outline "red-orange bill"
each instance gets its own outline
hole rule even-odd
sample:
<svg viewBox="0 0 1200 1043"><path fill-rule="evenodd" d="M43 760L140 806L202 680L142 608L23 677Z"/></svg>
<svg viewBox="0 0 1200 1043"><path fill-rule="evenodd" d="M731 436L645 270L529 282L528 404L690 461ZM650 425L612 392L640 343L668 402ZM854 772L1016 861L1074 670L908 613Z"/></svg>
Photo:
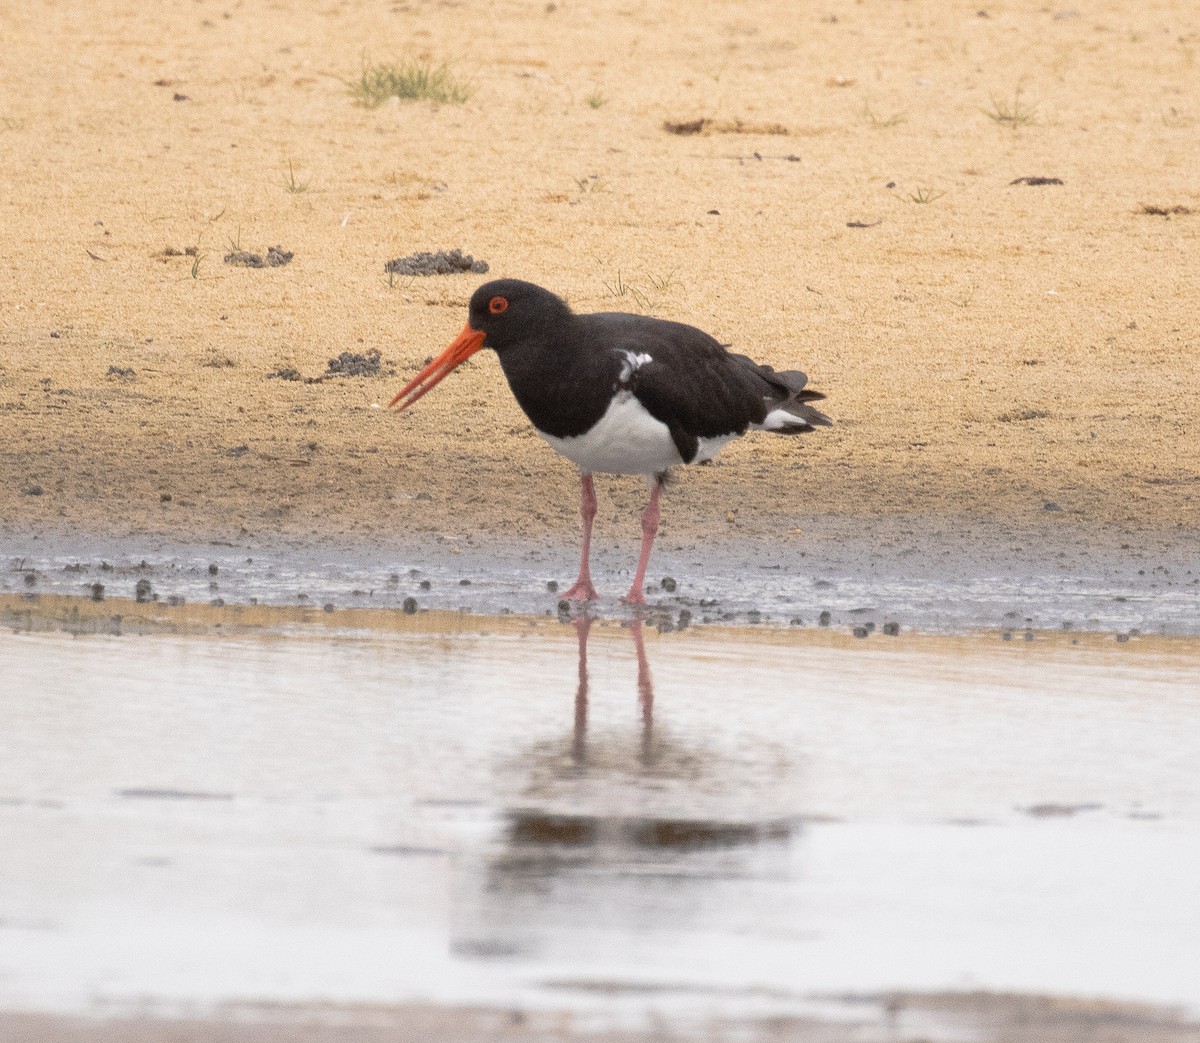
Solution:
<svg viewBox="0 0 1200 1043"><path fill-rule="evenodd" d="M484 334L471 328L468 323L451 345L424 368L391 401L388 408L399 406L399 411L406 409L431 390L454 369L483 347Z"/></svg>

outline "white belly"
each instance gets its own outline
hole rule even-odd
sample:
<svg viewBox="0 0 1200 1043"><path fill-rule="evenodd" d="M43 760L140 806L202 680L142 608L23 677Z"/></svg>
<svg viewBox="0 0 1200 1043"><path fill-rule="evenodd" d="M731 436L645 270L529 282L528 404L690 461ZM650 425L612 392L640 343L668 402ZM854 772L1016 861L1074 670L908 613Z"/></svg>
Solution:
<svg viewBox="0 0 1200 1043"><path fill-rule="evenodd" d="M581 436L561 438L538 432L555 450L572 461L585 473L642 474L658 474L683 462L666 425L654 418L629 391L618 393L601 419Z"/></svg>

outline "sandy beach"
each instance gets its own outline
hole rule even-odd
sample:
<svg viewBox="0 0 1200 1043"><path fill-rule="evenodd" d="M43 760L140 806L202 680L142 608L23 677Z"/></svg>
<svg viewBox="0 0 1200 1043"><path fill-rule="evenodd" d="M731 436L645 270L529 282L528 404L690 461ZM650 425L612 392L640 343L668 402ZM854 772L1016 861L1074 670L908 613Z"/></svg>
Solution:
<svg viewBox="0 0 1200 1043"><path fill-rule="evenodd" d="M638 310L693 323L767 363L805 368L837 425L801 441L757 436L725 450L716 468L688 469L671 493L666 523L683 537L722 529L734 508L744 536L785 533L820 515L869 521L902 512L1031 525L1072 540L1106 530L1194 541L1200 524L1196 330L1200 301L1200 191L1194 178L1200 109L1196 13L1184 2L1060 9L1031 3L989 8L920 4L655 5L635 11L614 3L341 5L305 12L188 1L144 12L102 2L85 10L23 2L6 12L0 161L6 234L0 273L0 516L8 532L153 531L193 540L283 536L304 541L472 534L510 539L575 538L576 492L572 469L531 433L487 352L403 417L380 408L414 369L458 333L479 274L388 278L385 262L416 252L461 249L502 274L544 283L582 310ZM471 90L466 103L357 105L348 87L366 63L413 59L448 65ZM600 482L619 524L635 537L640 480ZM381 352L381 376L323 378L332 357ZM223 262L235 248L263 253L276 244L295 256L286 266L252 269ZM700 120L706 133L675 135L663 123Z"/></svg>

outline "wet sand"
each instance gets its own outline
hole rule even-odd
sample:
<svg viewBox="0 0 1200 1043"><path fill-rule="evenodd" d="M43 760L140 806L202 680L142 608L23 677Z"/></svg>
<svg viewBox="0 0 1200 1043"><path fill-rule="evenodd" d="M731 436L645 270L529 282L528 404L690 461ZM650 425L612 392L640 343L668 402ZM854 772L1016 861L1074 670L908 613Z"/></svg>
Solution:
<svg viewBox="0 0 1200 1043"><path fill-rule="evenodd" d="M660 1027L651 1030L619 1029L575 1031L570 1013L536 1014L514 1010L449 1010L439 1007L414 1006L362 1010L312 1007L232 1010L201 1019L135 1018L89 1019L0 1014L0 1042L19 1043L34 1039L48 1043L411 1043L435 1040L453 1043L499 1038L516 1043L533 1043L580 1038L605 1043L647 1043L681 1037ZM788 1043L860 1043L864 1038L896 1039L911 1023L917 1031L936 1025L942 1039L1020 1040L1024 1043L1192 1043L1200 1038L1200 1024L1173 1011L1132 1004L976 993L929 995L898 994L859 998L860 1016L843 1020L775 1019L760 1036L748 1035L743 1023L714 1021L704 1025L705 1038L757 1038Z"/></svg>

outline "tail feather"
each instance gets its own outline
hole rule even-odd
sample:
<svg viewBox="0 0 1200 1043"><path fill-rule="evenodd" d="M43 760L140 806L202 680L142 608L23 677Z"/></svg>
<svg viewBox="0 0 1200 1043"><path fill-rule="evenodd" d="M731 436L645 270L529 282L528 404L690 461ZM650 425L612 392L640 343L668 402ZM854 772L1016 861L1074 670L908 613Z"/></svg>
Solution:
<svg viewBox="0 0 1200 1043"><path fill-rule="evenodd" d="M813 430L818 426L832 426L832 419L805 403L822 400L826 397L823 393L807 388L808 376L800 371L776 371L770 366L756 363L744 356L739 356L752 367L767 386L764 392L765 417L762 423L754 426L760 429L783 434L797 434Z"/></svg>

